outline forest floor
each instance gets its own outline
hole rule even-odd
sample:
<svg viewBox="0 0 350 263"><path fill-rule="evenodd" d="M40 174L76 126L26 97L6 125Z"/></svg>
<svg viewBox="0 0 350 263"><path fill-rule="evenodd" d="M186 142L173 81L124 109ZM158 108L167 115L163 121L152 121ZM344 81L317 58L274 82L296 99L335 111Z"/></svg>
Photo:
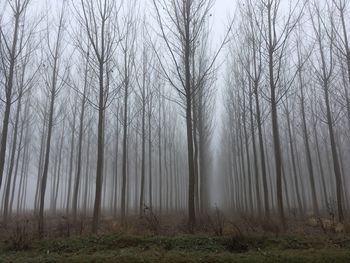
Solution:
<svg viewBox="0 0 350 263"><path fill-rule="evenodd" d="M182 263L201 262L273 262L350 262L350 233L344 231L340 233L314 224L310 224L304 221L296 224L290 224L289 230L284 233L267 231L251 225L245 228L241 225L236 224L231 228L227 223L223 230L214 225L212 230L199 231L193 236L181 231L152 233L149 229L142 232L134 228L130 231L112 230L104 231L99 235L92 235L85 232L80 235L76 229L61 236L47 235L43 240L30 235L28 229L18 226L13 228L6 237L0 235L0 262L118 262L127 263L150 262Z"/></svg>
<svg viewBox="0 0 350 263"><path fill-rule="evenodd" d="M65 238L36 240L26 247L16 249L10 242L2 242L0 249L0 262L120 262L127 263L150 262L164 262L168 263L177 262L278 262L350 262L350 238L340 237L333 238L327 237L285 236L253 235L242 237L216 237L205 235L188 235L171 237L153 236L135 236L120 234L111 234L107 235L73 237Z"/></svg>

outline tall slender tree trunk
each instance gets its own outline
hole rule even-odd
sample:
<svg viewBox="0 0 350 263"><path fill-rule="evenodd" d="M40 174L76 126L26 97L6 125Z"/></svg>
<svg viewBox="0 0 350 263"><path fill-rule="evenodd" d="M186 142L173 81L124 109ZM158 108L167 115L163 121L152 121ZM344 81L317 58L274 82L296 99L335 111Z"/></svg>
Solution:
<svg viewBox="0 0 350 263"><path fill-rule="evenodd" d="M187 146L188 158L188 174L189 178L188 193L188 224L189 232L193 233L196 222L195 205L195 177L193 137L193 126L192 105L193 101L194 87L191 87L191 77L195 77L191 75L191 64L190 60L191 56L191 50L190 21L190 2L186 2L184 5L184 19L185 17L184 26L184 41L183 45L184 57L184 73L185 85L184 85L186 97L185 107L186 111L185 115L186 121Z"/></svg>
<svg viewBox="0 0 350 263"><path fill-rule="evenodd" d="M153 194L152 190L152 134L151 117L152 117L151 112L151 106L148 113L148 150L149 166L148 164L149 172L149 205L151 209L153 208L152 195ZM151 100L151 98L148 99ZM151 103L150 100L149 103Z"/></svg>
<svg viewBox="0 0 350 263"><path fill-rule="evenodd" d="M20 158L23 146L23 141L24 127L25 123L23 122L21 126L20 136L18 146L17 155L14 173L12 186L11 195L8 207L9 218L12 214L13 200L14 201L15 190L17 185L17 181L19 165Z"/></svg>
<svg viewBox="0 0 350 263"><path fill-rule="evenodd" d="M127 72L125 72L125 76L124 80L125 84L124 105L124 116L123 137L123 141L122 172L122 186L121 207L121 214L122 224L125 225L126 223L126 190L127 168L127 146L128 128L127 130L128 124L128 87L129 83L128 82L128 77ZM128 71L127 70L127 62L126 53L124 56L124 61L125 71Z"/></svg>
<svg viewBox="0 0 350 263"><path fill-rule="evenodd" d="M323 38L322 40L320 33L321 29L320 14L318 14L318 28L314 25L315 31L319 30L318 31L317 39L319 48L321 62L321 70L320 75L321 75L320 79L322 82L324 99L326 108L326 116L329 136L330 140L332 157L333 159L333 168L335 177L336 185L337 204L339 221L342 222L344 221L343 205L342 190L342 185L341 172L339 164L339 160L337 151L334 130L333 124L334 125L331 108L329 94L330 82L330 78L333 70L327 71L327 66L325 58L324 49L322 45Z"/></svg>
<svg viewBox="0 0 350 263"><path fill-rule="evenodd" d="M88 77L89 55L89 51L87 54L86 61L86 65L84 75L84 87L81 104L80 115L79 129L78 142L78 152L77 161L76 174L74 186L73 197L72 207L73 215L73 220L75 224L77 217L78 193L79 191L81 173L82 167L82 147L84 132L84 121L85 113L86 95L88 83Z"/></svg>
<svg viewBox="0 0 350 263"><path fill-rule="evenodd" d="M54 109L55 99L55 92L56 88L54 87L51 92L51 100L49 114L49 118L48 129L46 146L45 157L44 166L40 190L41 188L40 194L39 227L39 235L42 237L44 233L44 205L46 188L48 172L50 153L52 132L53 120ZM53 82L56 87L56 78Z"/></svg>
<svg viewBox="0 0 350 263"><path fill-rule="evenodd" d="M5 227L7 224L8 217L9 203L9 199L12 180L13 170L15 164L15 160L17 145L17 139L19 122L21 109L22 93L22 91L19 96L19 98L17 102L17 107L16 111L15 124L13 132L13 137L11 154L9 167L8 172L8 179L6 182L5 192L4 205L3 218ZM24 128L24 124L22 124L22 129ZM18 157L19 159L19 155L18 153ZM20 149L19 147L18 152Z"/></svg>
<svg viewBox="0 0 350 263"><path fill-rule="evenodd" d="M276 91L276 87L274 73L274 53L275 45L272 39L272 24L271 13L272 5L269 1L268 10L268 59L269 77L270 93L271 115L272 128L273 138L274 152L275 164L277 200L279 217L281 225L284 230L286 229L286 222L283 203L282 184L282 156L280 140L278 120L277 105Z"/></svg>
<svg viewBox="0 0 350 263"><path fill-rule="evenodd" d="M116 136L115 155L115 172L114 179L115 177L114 192L114 204L113 209L114 217L118 216L117 215L118 193L118 167L119 147L119 120L117 120L116 132ZM119 111L119 106L118 104L117 111L117 115Z"/></svg>
<svg viewBox="0 0 350 263"><path fill-rule="evenodd" d="M140 197L139 210L140 216L141 218L143 214L144 204L144 197L145 177L145 156L146 138L145 119L145 113L146 109L145 108L146 104L145 91L145 83L143 83L142 90L142 112L141 129L142 135L141 150L142 154L141 159L141 178L140 193Z"/></svg>
<svg viewBox="0 0 350 263"><path fill-rule="evenodd" d="M262 208L260 190L260 182L259 173L258 160L256 146L255 130L254 123L253 107L252 96L253 96L252 91L251 85L252 85L250 77L249 78L249 104L250 120L251 136L252 140L253 160L254 167L255 181L256 200L257 202L258 216L260 217L262 214Z"/></svg>
<svg viewBox="0 0 350 263"><path fill-rule="evenodd" d="M247 128L246 120L245 103L245 97L244 94L242 100L244 101L243 103L243 107L244 111L242 115L243 127L244 141L245 149L247 173L246 175L248 178L248 198L247 202L249 202L249 212L252 216L254 212L253 199L252 178L251 169L251 165L249 149L249 142Z"/></svg>
<svg viewBox="0 0 350 263"><path fill-rule="evenodd" d="M193 133L192 122L192 100L191 96L188 96L186 104L186 123L187 141L188 157L189 175L188 208L188 213L189 217L188 222L189 231L192 233L194 231L195 221L195 181L194 160L193 137L192 138Z"/></svg>
<svg viewBox="0 0 350 263"><path fill-rule="evenodd" d="M309 143L309 134L307 128L306 118L305 111L304 87L301 70L299 70L299 74L300 98L301 109L302 123L302 127L303 135L305 150L307 161L307 165L309 176L311 189L313 208L316 218L319 214L319 210L316 192L315 182L314 175L312 160L310 148Z"/></svg>
<svg viewBox="0 0 350 263"><path fill-rule="evenodd" d="M26 132L25 137L24 150L23 148L24 153L22 157L22 165L20 174L21 174L20 178L21 178L19 187L17 203L17 214L24 213L24 208L23 206L24 202L24 198L26 195L25 191L26 193L27 186L26 181L28 173L28 168L30 160L29 148L30 140L30 133L29 122L30 121L26 120ZM28 114L28 107L26 111Z"/></svg>
<svg viewBox="0 0 350 263"><path fill-rule="evenodd" d="M105 102L104 98L105 94L104 79L104 58L99 61L99 94L98 117L98 132L97 155L96 178L95 200L94 205L93 215L92 232L96 234L98 231L98 226L101 209L101 200L103 180L103 175L104 153L104 129L105 119L104 121L105 115Z"/></svg>
<svg viewBox="0 0 350 263"><path fill-rule="evenodd" d="M45 144L46 132L46 128L47 108L49 100L48 99L46 103L45 101L44 113L42 126L40 148L39 156L38 169L37 177L36 188L34 203L34 214L37 214L38 210L40 195L40 186L42 175L43 164L44 158Z"/></svg>
<svg viewBox="0 0 350 263"><path fill-rule="evenodd" d="M57 94L57 80L58 74L57 74L59 54L60 49L59 48L59 44L61 40L61 35L63 27L63 14L61 14L59 28L58 30L55 49L53 57L53 61L52 78L50 90L50 98L49 115L47 136L44 165L42 178L41 183L39 215L39 236L43 238L44 232L44 219L45 197L47 181L49 165L50 155L51 142L52 132L54 117L54 113L55 101Z"/></svg>
<svg viewBox="0 0 350 263"><path fill-rule="evenodd" d="M337 197L338 215L339 221L342 222L344 221L343 207L342 200L342 190L341 173L339 165L338 154L336 148L336 144L335 140L333 127L333 123L330 106L328 88L328 84L324 83L325 87L324 88L324 95L326 104L327 118L327 122L329 133L330 140L331 144L331 149L333 160L333 167L335 176L337 193Z"/></svg>
<svg viewBox="0 0 350 263"><path fill-rule="evenodd" d="M72 185L74 161L74 157L75 151L74 153L75 143L75 133L76 125L77 105L77 100L75 97L74 102L73 121L71 125L72 133L71 131L70 151L69 171L68 184L68 191L66 207L66 214L68 218L69 216L69 215L71 204Z"/></svg>
<svg viewBox="0 0 350 263"><path fill-rule="evenodd" d="M289 111L286 115L287 115L287 124L288 130L289 146L291 159L292 165L292 170L294 181L296 193L297 201L299 209L301 215L303 215L304 211L303 208L302 201L299 189L299 183L297 170L296 166L295 153L293 142L293 138L291 126L290 122L290 118L289 113L290 115Z"/></svg>
<svg viewBox="0 0 350 263"><path fill-rule="evenodd" d="M22 165L20 173L20 180L18 189L17 202L17 214L20 214L21 212L21 206L22 198L21 198L24 192L25 178L25 171L28 165L29 155L28 157L29 147L30 138L29 135L29 121L27 120L25 120L26 124L24 140L24 145L22 159ZM26 112L28 112L28 108L27 107Z"/></svg>
<svg viewBox="0 0 350 263"><path fill-rule="evenodd" d="M65 126L63 123L63 127L59 145L58 160L57 176L57 180L53 190L54 191L53 196L53 205L52 209L54 214L56 213L58 194L58 193L60 182L62 163L62 156L64 141L64 134Z"/></svg>
<svg viewBox="0 0 350 263"><path fill-rule="evenodd" d="M159 182L159 187L158 192L159 190L159 197L158 195L159 201L159 214L161 217L162 213L162 197L163 199L162 190L162 176L163 178L162 171L162 135L161 120L162 122L161 116L162 114L161 113L163 108L161 104L161 94L159 94L158 105L159 103L158 122L158 156Z"/></svg>
<svg viewBox="0 0 350 263"><path fill-rule="evenodd" d="M194 157L194 161L193 159L194 165L194 174L195 176L194 180L195 186L194 192L195 204L195 210L197 214L199 211L199 170L198 163L199 155L198 134L198 125L197 103L197 97L199 96L194 95L192 106L193 110L192 112L193 116L193 129ZM192 78L192 84L194 87L194 78ZM193 67L193 72L194 70L194 65ZM195 94L197 93L196 91Z"/></svg>
<svg viewBox="0 0 350 263"><path fill-rule="evenodd" d="M83 212L83 217L85 218L87 214L88 204L88 195L90 174L90 153L91 137L91 133L90 122L88 125L88 132L87 136L88 138L86 152L86 158L85 175L86 173L85 180L85 185L84 192L83 196L84 196L83 200L83 204L82 208Z"/></svg>
<svg viewBox="0 0 350 263"><path fill-rule="evenodd" d="M326 185L324 167L323 169L322 160L320 149L318 138L316 123L314 122L313 126L314 134L316 149L317 156L321 178L323 194L325 202L325 205L328 206L329 204L327 189Z"/></svg>

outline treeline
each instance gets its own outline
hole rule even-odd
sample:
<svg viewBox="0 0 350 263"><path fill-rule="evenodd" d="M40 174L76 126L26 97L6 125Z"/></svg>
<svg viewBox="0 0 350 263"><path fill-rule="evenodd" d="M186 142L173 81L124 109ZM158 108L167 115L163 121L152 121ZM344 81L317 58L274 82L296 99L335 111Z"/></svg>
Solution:
<svg viewBox="0 0 350 263"><path fill-rule="evenodd" d="M234 37L227 54L229 58L226 71L224 120L221 136L220 161L223 186L225 190L224 205L226 209L246 215L270 219L275 213L279 217L281 225L286 228L286 218L293 216L304 216L312 214L316 217L330 215L343 222L349 210L349 154L350 100L349 96L350 78L350 48L348 40L349 35L349 2L343 0L321 1L278 1L272 0L252 1L248 0L238 4L239 21L233 33Z"/></svg>
<svg viewBox="0 0 350 263"><path fill-rule="evenodd" d="M126 225L130 216L143 217L146 209L160 215L181 213L188 216L189 231L193 231L197 214L206 212L209 206L208 181L211 165L210 150L215 94L214 84L216 68L216 59L224 43L215 52L211 53L209 37L209 11L212 6L212 1L170 1L154 0L145 6L138 1L92 0L47 2L42 4L37 1L25 0L1 1L2 8L0 23L0 45L1 113L2 117L0 155L0 174L1 216L2 225L6 227L14 217L33 214L38 221L38 231L41 236L45 235L45 218L66 215L74 224L77 220L92 218L92 232L97 233L101 216L115 217L121 220L122 225ZM155 17L149 18L147 12L152 12Z"/></svg>
<svg viewBox="0 0 350 263"><path fill-rule="evenodd" d="M194 232L199 216L208 214L212 203L211 192L218 190L222 201L216 205L230 213L269 220L278 215L282 228L287 229L287 217L313 214L318 217L329 213L343 223L349 210L348 174L350 111L350 47L348 41L348 20L349 4L346 0L314 1L246 0L238 4L234 19L226 25L221 41L214 48L212 26L214 0L151 0L145 3L139 1L87 0L40 3L29 0L3 0L0 18L0 108L2 115L0 151L0 187L2 224L6 227L14 217L31 214L37 219L39 236L44 236L46 218L64 215L73 222L92 219L91 231L97 234L101 217L116 217L125 227L131 217L144 217L146 210L158 215L186 215L189 232ZM220 134L213 134L217 86L223 92L218 104L222 107ZM219 67L226 69L224 74L218 73ZM212 187L219 180L219 188Z"/></svg>

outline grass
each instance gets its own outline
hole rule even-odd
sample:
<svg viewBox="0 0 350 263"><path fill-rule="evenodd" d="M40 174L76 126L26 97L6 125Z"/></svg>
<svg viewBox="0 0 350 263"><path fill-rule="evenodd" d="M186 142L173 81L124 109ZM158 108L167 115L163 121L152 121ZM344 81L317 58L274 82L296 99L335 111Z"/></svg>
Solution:
<svg viewBox="0 0 350 263"><path fill-rule="evenodd" d="M118 234L111 234L107 235L74 237L61 239L33 240L27 249L15 250L9 242L2 242L0 246L0 262L118 262L125 263L152 262L163 262L168 263L189 262L278 262L350 262L350 240L344 237L333 238L324 236L281 236L251 235L243 237L214 237L206 235L164 237L160 236L137 236Z"/></svg>

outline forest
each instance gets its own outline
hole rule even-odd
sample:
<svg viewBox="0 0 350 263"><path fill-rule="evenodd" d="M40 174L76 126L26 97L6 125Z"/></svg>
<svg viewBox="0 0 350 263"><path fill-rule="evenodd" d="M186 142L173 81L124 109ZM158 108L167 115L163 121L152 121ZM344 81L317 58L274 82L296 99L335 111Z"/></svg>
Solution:
<svg viewBox="0 0 350 263"><path fill-rule="evenodd" d="M73 0L0 0L0 262L170 262L350 262L350 175L350 82L350 2L345 0Z"/></svg>

